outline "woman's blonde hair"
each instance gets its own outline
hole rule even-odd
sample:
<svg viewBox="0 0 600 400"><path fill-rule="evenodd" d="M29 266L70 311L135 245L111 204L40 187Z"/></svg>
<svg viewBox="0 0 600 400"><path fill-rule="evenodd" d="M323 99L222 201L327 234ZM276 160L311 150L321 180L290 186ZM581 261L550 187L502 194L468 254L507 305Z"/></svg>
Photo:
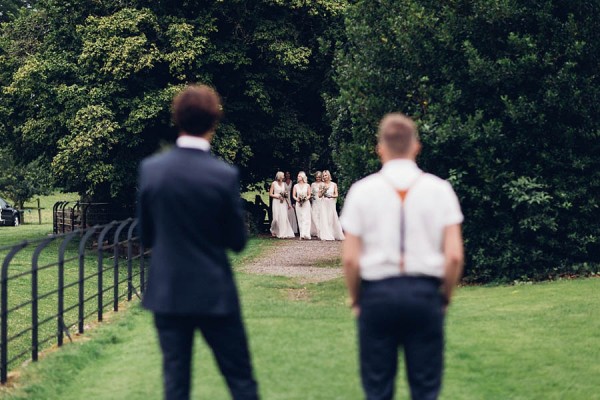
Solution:
<svg viewBox="0 0 600 400"><path fill-rule="evenodd" d="M304 183L307 183L307 176L304 171L300 171L298 174L299 177L301 177Z"/></svg>
<svg viewBox="0 0 600 400"><path fill-rule="evenodd" d="M320 171L316 171L315 176L316 177L322 177L322 172Z"/></svg>
<svg viewBox="0 0 600 400"><path fill-rule="evenodd" d="M328 175L330 179L332 178L331 174L329 170L324 170L322 174L324 176L326 174Z"/></svg>
<svg viewBox="0 0 600 400"><path fill-rule="evenodd" d="M284 177L284 173L282 171L278 171L275 176L275 179L278 180L281 178L282 180Z"/></svg>

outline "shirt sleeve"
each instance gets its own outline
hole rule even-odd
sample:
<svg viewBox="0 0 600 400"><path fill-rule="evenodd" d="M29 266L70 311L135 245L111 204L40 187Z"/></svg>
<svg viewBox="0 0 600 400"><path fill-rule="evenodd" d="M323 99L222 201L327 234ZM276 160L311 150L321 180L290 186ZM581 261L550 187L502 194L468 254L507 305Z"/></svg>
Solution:
<svg viewBox="0 0 600 400"><path fill-rule="evenodd" d="M443 199L444 203L444 213L443 218L444 226L456 225L462 223L464 219L458 198L449 182L445 182Z"/></svg>
<svg viewBox="0 0 600 400"><path fill-rule="evenodd" d="M345 199L343 208L340 219L340 222L345 232L349 233L356 236L360 236L363 232L363 226L360 207L360 197L357 192L357 188L354 184L349 191Z"/></svg>

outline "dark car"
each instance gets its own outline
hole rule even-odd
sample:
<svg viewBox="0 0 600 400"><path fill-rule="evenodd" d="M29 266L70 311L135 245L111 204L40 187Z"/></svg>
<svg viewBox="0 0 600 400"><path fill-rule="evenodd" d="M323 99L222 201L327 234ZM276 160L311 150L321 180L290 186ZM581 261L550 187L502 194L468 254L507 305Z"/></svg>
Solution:
<svg viewBox="0 0 600 400"><path fill-rule="evenodd" d="M0 198L0 205L1 213L0 226L4 225L15 226L19 226L21 221L21 217L18 210L9 205L4 199Z"/></svg>

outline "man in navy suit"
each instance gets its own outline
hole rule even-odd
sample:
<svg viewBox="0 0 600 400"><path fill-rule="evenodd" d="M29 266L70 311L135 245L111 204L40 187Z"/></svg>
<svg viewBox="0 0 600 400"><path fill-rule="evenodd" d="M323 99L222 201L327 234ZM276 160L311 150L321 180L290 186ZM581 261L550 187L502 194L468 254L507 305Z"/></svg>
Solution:
<svg viewBox="0 0 600 400"><path fill-rule="evenodd" d="M153 249L147 288L143 300L143 306L153 312L163 357L163 370L166 400L189 399L192 349L194 332L199 329L212 351L226 381L233 399L258 399L257 384L253 376L246 334L242 320L237 291L226 250L241 251L247 240L239 189L238 171L210 154L210 142L222 113L219 95L208 86L188 86L174 98L172 107L173 119L180 132L175 149L145 159L140 166L138 212L142 244Z"/></svg>

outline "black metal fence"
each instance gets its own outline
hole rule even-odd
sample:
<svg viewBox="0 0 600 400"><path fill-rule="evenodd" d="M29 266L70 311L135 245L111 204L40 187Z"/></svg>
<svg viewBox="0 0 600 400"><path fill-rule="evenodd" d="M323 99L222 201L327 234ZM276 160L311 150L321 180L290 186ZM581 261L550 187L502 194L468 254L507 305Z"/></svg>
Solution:
<svg viewBox="0 0 600 400"><path fill-rule="evenodd" d="M53 232L56 234L63 233L67 233L77 229L85 229L97 224L105 224L113 220L122 220L134 214L134 209L130 206L126 206L107 203L72 201L59 201L54 204L52 212L53 224Z"/></svg>
<svg viewBox="0 0 600 400"><path fill-rule="evenodd" d="M65 335L71 340L71 332L76 330L81 335L87 328L86 322L101 321L107 308L118 311L120 302L141 296L145 289L146 277L146 265L149 254L141 245L136 232L137 220L127 219L93 227L8 246L0 247L0 258L2 262L0 290L0 380L2 384L7 382L9 369L15 365L28 360L37 361L39 352L54 345L62 346Z"/></svg>

